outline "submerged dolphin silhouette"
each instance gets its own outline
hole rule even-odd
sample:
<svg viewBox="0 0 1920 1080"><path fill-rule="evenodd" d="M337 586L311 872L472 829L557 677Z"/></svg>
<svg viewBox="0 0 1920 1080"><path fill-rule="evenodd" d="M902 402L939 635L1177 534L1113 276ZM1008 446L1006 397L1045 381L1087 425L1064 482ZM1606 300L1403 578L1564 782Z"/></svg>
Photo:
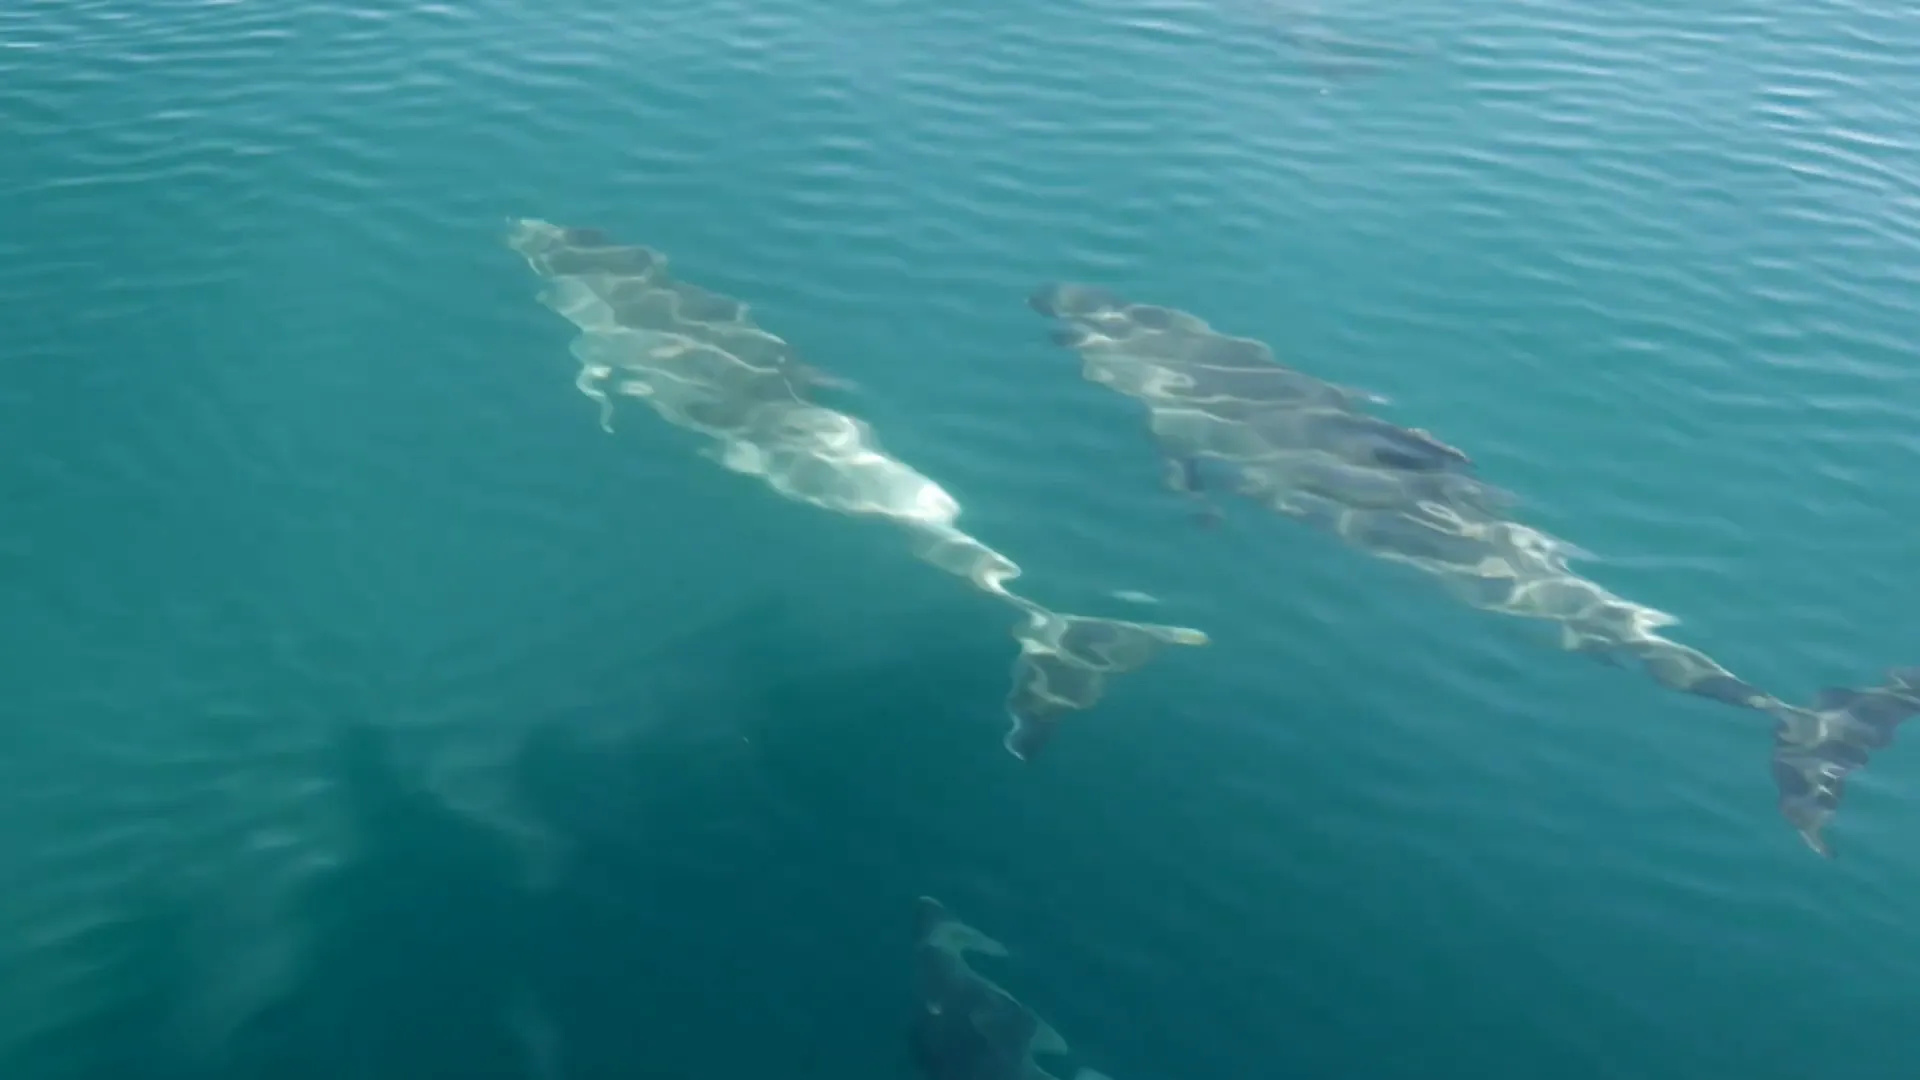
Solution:
<svg viewBox="0 0 1920 1080"><path fill-rule="evenodd" d="M1361 411L1376 399L1285 368L1264 344L1223 334L1192 313L1124 301L1104 288L1060 282L1033 293L1028 305L1057 321L1051 339L1080 353L1085 378L1142 401L1164 460L1168 485L1190 493L1203 486L1197 461L1216 462L1231 476L1228 489L1280 514L1331 533L1364 553L1419 567L1474 607L1557 624L1563 648L1616 664L1632 660L1662 686L1770 715L1774 721L1773 771L1780 811L1816 853L1833 854L1823 834L1841 801L1847 776L1865 765L1871 752L1890 745L1897 724L1920 711L1920 667L1897 668L1878 689L1824 689L1809 706L1795 706L1739 678L1710 657L1659 632L1678 621L1666 613L1625 599L1569 569L1581 550L1516 520L1510 495L1479 480L1468 456L1419 429L1404 428Z"/></svg>
<svg viewBox="0 0 1920 1080"><path fill-rule="evenodd" d="M1002 988L970 967L965 956L970 953L1005 958L1005 946L956 918L936 899L920 896L916 906L916 980L919 1005L909 1036L911 1057L921 1080L1057 1080L1034 1060L1036 1055L1063 1056L1070 1052L1066 1041L1044 1020ZM1101 1073L1082 1067L1073 1080L1108 1080Z"/></svg>
<svg viewBox="0 0 1920 1080"><path fill-rule="evenodd" d="M1227 10L1250 29L1251 36L1277 44L1311 72L1329 79L1347 80L1376 75L1432 56L1430 45L1397 42L1338 31L1308 5L1244 0L1228 5Z"/></svg>

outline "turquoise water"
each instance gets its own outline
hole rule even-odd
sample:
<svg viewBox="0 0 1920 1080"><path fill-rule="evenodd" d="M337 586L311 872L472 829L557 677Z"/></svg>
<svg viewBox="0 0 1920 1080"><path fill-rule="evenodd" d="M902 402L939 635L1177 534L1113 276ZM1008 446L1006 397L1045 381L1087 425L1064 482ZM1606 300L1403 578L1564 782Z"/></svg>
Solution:
<svg viewBox="0 0 1920 1080"><path fill-rule="evenodd" d="M7 1077L905 1075L913 897L931 893L1016 952L993 971L1115 1080L1296 1076L1891 1077L1911 1072L1920 754L1898 745L1853 779L1826 863L1774 816L1765 722L1560 652L1533 628L1457 606L1420 579L1244 507L1208 532L1168 493L1131 403L1086 384L1021 301L1042 280L1089 279L1265 340L1301 369L1390 396L1390 416L1463 446L1542 526L1595 552L1594 578L1684 619L1676 634L1792 698L1920 660L1913 558L1920 503L1915 297L1920 286L1920 22L1899 5L1367 3L798 4L797 0L381 7L27 0L0 9L0 496L0 651L0 1040ZM812 362L861 384L847 406L963 502L967 527L1014 556L1049 605L1202 626L1215 644L1158 659L1024 766L1000 750L1006 617L850 522L779 502L639 421L606 435L573 387L569 338L500 234L517 215L597 227L668 252L687 279L739 297Z"/></svg>

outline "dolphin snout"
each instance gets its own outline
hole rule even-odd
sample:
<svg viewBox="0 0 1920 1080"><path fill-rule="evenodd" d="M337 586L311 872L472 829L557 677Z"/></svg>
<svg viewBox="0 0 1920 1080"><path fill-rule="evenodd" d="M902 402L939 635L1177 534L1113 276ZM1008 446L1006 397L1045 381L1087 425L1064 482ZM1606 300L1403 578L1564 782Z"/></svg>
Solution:
<svg viewBox="0 0 1920 1080"><path fill-rule="evenodd" d="M1059 318L1072 318L1085 317L1109 311L1117 311L1123 306L1115 295L1100 287L1064 282L1057 282L1046 285L1029 296L1028 305L1042 314Z"/></svg>
<svg viewBox="0 0 1920 1080"><path fill-rule="evenodd" d="M1031 293L1027 299L1028 306L1040 314L1051 317L1061 317L1064 313L1059 306L1063 287L1056 284L1049 284Z"/></svg>

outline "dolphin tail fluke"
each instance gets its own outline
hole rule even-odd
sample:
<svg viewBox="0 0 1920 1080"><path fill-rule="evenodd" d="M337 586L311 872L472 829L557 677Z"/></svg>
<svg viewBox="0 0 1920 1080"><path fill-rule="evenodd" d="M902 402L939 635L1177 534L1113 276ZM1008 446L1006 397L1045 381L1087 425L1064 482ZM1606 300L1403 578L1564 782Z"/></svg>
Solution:
<svg viewBox="0 0 1920 1080"><path fill-rule="evenodd" d="M1028 621L1014 632L1021 645L1007 701L1010 727L1003 741L1007 750L1020 760L1030 760L1046 744L1069 712L1088 709L1097 703L1111 677L1144 666L1166 645L1205 645L1209 639L1204 632L1191 628L1141 623L1092 616L1064 615L1037 608L1030 611Z"/></svg>
<svg viewBox="0 0 1920 1080"><path fill-rule="evenodd" d="M1823 833L1842 801L1847 776L1866 765L1872 752L1891 745L1898 724L1920 712L1920 665L1891 669L1886 684L1870 689L1826 688L1819 693L1810 707L1782 706L1775 710L1776 721L1773 772L1778 789L1781 814L1794 826L1811 849L1826 858L1834 855Z"/></svg>

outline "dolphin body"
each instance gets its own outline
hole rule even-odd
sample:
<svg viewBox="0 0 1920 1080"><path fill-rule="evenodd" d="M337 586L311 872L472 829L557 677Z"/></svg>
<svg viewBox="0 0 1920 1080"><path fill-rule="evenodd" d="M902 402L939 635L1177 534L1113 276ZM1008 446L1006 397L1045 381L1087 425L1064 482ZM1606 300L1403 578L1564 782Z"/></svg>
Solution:
<svg viewBox="0 0 1920 1080"><path fill-rule="evenodd" d="M1269 0L1235 0L1221 6L1226 15L1245 29L1245 36L1274 43L1295 61L1322 78L1345 82L1376 75L1431 57L1433 50L1429 45L1396 42L1378 38L1357 36L1336 30L1310 5Z"/></svg>
<svg viewBox="0 0 1920 1080"><path fill-rule="evenodd" d="M1781 812L1816 853L1832 856L1823 832L1840 805L1847 776L1865 765L1871 752L1890 745L1897 724L1920 711L1920 666L1893 669L1885 685L1867 690L1826 688L1807 706L1792 705L1738 677L1704 653L1660 634L1676 618L1621 597L1569 569L1581 550L1514 519L1512 496L1479 480L1469 456L1420 430L1402 427L1363 411L1382 399L1286 368L1261 342L1221 334L1199 317L1176 309L1130 303L1099 287L1060 283L1032 294L1029 306L1055 320L1052 341L1079 352L1085 378L1142 401L1166 466L1167 486L1204 498L1206 465L1225 475L1225 488L1284 516L1316 527L1375 557L1419 567L1474 607L1558 625L1562 647L1617 666L1632 660L1661 686L1767 714L1774 719L1773 773Z"/></svg>
<svg viewBox="0 0 1920 1080"><path fill-rule="evenodd" d="M920 1005L910 1030L910 1050L919 1080L1057 1080L1034 1060L1036 1055L1063 1056L1070 1052L1066 1041L1037 1014L967 963L967 953L1005 958L1008 950L1000 943L954 917L938 900L923 896L917 901L916 986ZM1082 1068L1073 1080L1108 1080L1101 1073Z"/></svg>
<svg viewBox="0 0 1920 1080"><path fill-rule="evenodd" d="M756 478L784 498L848 516L885 521L903 535L912 554L1012 608L1018 620L1010 632L1019 644L1006 705L1010 725L1002 744L1018 758L1031 758L1070 712L1093 708L1113 676L1143 666L1167 645L1205 645L1207 636L1196 629L1055 612L1010 588L1021 571L1015 562L957 526L961 505L945 488L885 451L867 423L815 400L815 391L831 381L798 359L790 343L758 326L745 302L678 280L669 272L666 255L641 246L615 244L600 230L567 228L529 218L511 224L505 241L543 280L540 300L580 330L570 349L581 364L574 385L600 406L601 425L610 431L615 401L643 403L661 420L707 439L703 455L733 472Z"/></svg>

